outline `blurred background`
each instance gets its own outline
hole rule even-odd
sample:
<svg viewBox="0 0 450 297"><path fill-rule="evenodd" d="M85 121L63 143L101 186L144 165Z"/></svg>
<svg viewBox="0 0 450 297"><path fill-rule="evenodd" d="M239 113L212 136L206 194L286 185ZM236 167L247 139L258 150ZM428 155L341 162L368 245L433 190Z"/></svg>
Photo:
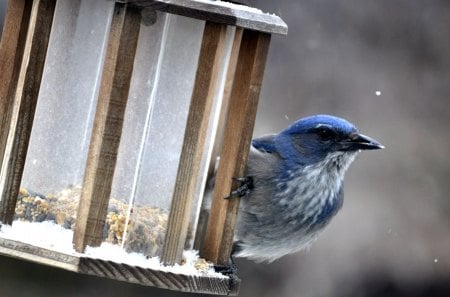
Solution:
<svg viewBox="0 0 450 297"><path fill-rule="evenodd" d="M274 36L267 66L254 136L277 132L298 118L316 113L327 113L344 117L355 123L364 132L386 145L386 150L362 153L347 173L344 208L309 250L283 258L273 264L258 264L238 259L242 281L240 296L298 296L302 297L357 296L450 296L450 123L450 0L417 1L403 0L360 1L356 0L282 0L276 1L250 0L251 5L280 15L290 27L288 37ZM192 295L90 277L28 263L0 256L0 296L168 296L179 297ZM4 15L6 0L0 0L0 18Z"/></svg>

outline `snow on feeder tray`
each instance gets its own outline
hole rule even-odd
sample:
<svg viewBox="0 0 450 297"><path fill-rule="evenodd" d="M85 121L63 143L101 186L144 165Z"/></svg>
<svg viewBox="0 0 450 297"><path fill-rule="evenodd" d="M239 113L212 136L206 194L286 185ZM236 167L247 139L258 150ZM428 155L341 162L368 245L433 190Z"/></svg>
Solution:
<svg viewBox="0 0 450 297"><path fill-rule="evenodd" d="M213 264L228 265L239 199L223 200L235 186L231 177L243 175L248 152L271 34L287 34L287 27L279 17L246 6L210 0L141 0L131 1L91 0L9 0L0 48L0 113L2 117L0 132L1 167L0 184L0 254L83 273L180 291L219 294L237 294L240 281L214 271ZM206 183L220 154L214 188L205 191ZM209 220L201 206L206 191L212 198Z"/></svg>

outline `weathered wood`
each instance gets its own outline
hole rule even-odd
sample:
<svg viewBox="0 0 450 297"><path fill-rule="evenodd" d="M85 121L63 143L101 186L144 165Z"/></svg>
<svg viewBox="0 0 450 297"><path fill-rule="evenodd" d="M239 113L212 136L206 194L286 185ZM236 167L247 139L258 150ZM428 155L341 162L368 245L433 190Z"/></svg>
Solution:
<svg viewBox="0 0 450 297"><path fill-rule="evenodd" d="M140 14L139 9L122 4L116 4L111 26L102 77L99 96L83 183L73 242L76 250L82 252L87 245L94 246L100 245L107 212L113 177L117 158L117 154L121 136L124 116L129 90L140 25Z"/></svg>
<svg viewBox="0 0 450 297"><path fill-rule="evenodd" d="M275 15L264 13L256 9L252 9L241 5L233 5L227 2L213 1L177 0L122 0L126 2L143 7L150 7L157 10L193 18L236 26L268 33L283 34L287 34L288 27L282 19Z"/></svg>
<svg viewBox="0 0 450 297"><path fill-rule="evenodd" d="M224 199L232 189L232 177L245 176L245 170L254 124L261 85L270 42L270 35L249 30L244 30L241 43L227 117L222 151L216 179L208 225L204 244L201 255L209 261L224 265L228 264L232 246L235 225L239 203L239 197L228 200Z"/></svg>
<svg viewBox="0 0 450 297"><path fill-rule="evenodd" d="M11 225L13 219L15 206L22 176L38 97L45 60L51 28L55 7L56 0L36 0L33 2L25 46L20 71L15 92L14 105L12 111L8 137L6 144L1 171L0 182L1 199L0 206L0 221Z"/></svg>
<svg viewBox="0 0 450 297"><path fill-rule="evenodd" d="M223 54L224 44L226 32L226 25L207 22L205 26L193 92L188 115L187 123L173 197L171 204L171 209L165 239L164 247L161 258L164 263L170 265L181 262L184 246L186 239L193 200L195 195L195 189L201 176L200 167L211 111L212 104L221 61Z"/></svg>
<svg viewBox="0 0 450 297"><path fill-rule="evenodd" d="M230 287L230 278L222 277L198 276L178 274L145 268L133 266L125 264L91 258L80 255L63 253L0 237L0 255L16 258L40 264L59 268L75 272L129 282L147 286L153 286L161 288L186 292L201 293L223 295L237 295L240 283L239 279L234 286Z"/></svg>
<svg viewBox="0 0 450 297"><path fill-rule="evenodd" d="M104 277L148 286L154 286L160 288L185 292L189 292L236 296L239 289L240 279L231 287L229 278L198 276L187 275L142 268L125 264L89 258L85 257L80 257L79 273L81 273Z"/></svg>
<svg viewBox="0 0 450 297"><path fill-rule="evenodd" d="M211 156L211 161L208 170L208 176L213 176L217 159L220 155L223 142L223 138L225 126L225 121L228 111L229 103L237 62L243 29L241 28L236 28L228 65L225 84L223 92L223 98L221 107L220 107L218 124L213 149ZM203 243L209 212L203 205L202 206L199 216L198 224L195 236L194 249L200 250ZM207 197L205 197L202 204L208 204Z"/></svg>
<svg viewBox="0 0 450 297"><path fill-rule="evenodd" d="M25 44L26 36L28 28L32 5L33 0L18 0L8 2L7 10L3 28L2 37L0 44L0 133L0 164L2 164L7 138L9 131L10 123L14 101L14 96L17 85Z"/></svg>
<svg viewBox="0 0 450 297"><path fill-rule="evenodd" d="M79 263L79 257L62 253L52 250L42 248L18 241L2 238L0 236L0 254L3 255L20 259L30 261L35 263L42 264L63 269L77 272Z"/></svg>

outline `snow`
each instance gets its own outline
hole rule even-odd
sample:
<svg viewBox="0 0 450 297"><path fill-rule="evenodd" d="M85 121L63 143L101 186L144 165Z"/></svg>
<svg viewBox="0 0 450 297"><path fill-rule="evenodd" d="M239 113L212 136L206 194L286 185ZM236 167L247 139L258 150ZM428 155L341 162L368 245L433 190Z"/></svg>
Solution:
<svg viewBox="0 0 450 297"><path fill-rule="evenodd" d="M196 0L196 2L201 2L209 4L214 5L225 7L233 9L238 9L242 11L248 11L246 12L257 13L259 14L264 13L261 10L256 8L244 5L237 4L229 2L217 0Z"/></svg>
<svg viewBox="0 0 450 297"><path fill-rule="evenodd" d="M33 223L22 221L14 221L12 226L4 225L1 226L0 237L7 239L18 241L40 247L53 250L58 252L75 255L72 245L72 240L73 232L58 225L52 222L46 221L38 223Z"/></svg>
<svg viewBox="0 0 450 297"><path fill-rule="evenodd" d="M87 247L84 254L78 253L73 249L72 243L73 231L62 227L52 222L45 221L39 222L14 221L12 226L5 225L1 225L0 234L1 238L17 241L39 247L75 256L82 256L97 259L112 261L142 268L187 275L215 277L227 278L227 276L215 272L212 266L205 269L200 270L195 267L199 260L198 251L192 250L183 251L184 265L165 266L160 262L159 257L148 258L142 254L134 253L128 253L119 246L108 243L104 243L99 247Z"/></svg>

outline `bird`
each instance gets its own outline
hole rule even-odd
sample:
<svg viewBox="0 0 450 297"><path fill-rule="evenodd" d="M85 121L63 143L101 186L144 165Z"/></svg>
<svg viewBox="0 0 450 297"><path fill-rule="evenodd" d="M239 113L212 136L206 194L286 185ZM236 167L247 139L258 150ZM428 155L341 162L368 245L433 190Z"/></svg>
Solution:
<svg viewBox="0 0 450 297"><path fill-rule="evenodd" d="M230 192L229 200L234 196L241 196L235 233L232 257L244 257L257 262L271 262L289 254L295 253L309 246L343 206L344 192L344 177L347 170L359 152L363 150L373 150L385 148L378 141L360 133L356 126L345 119L330 115L314 115L298 120L279 133L252 139L245 176L236 179L242 183L235 191Z"/></svg>

